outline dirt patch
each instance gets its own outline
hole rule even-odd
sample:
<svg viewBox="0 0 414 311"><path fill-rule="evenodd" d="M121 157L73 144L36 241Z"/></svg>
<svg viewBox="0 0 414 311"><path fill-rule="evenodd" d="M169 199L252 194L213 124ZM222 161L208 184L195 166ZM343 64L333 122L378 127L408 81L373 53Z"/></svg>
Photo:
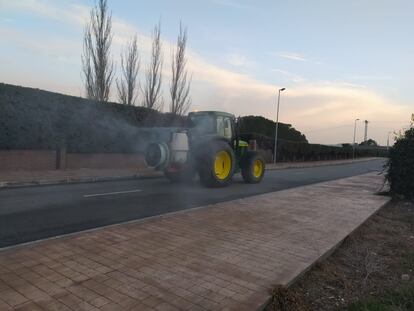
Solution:
<svg viewBox="0 0 414 311"><path fill-rule="evenodd" d="M414 202L397 202L393 201L386 206L344 241L331 257L315 266L296 283L288 289L274 288L272 302L265 310L322 310L365 310L413 310L405 301L405 306L387 309L361 308L357 305L370 302L379 303L386 298L393 304L392 295L400 295L408 288L414 290Z"/></svg>

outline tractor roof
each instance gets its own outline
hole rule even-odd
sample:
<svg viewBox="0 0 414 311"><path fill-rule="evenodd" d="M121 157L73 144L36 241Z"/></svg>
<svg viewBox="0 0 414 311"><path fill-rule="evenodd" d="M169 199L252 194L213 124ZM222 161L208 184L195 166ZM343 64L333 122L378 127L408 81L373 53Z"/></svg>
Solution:
<svg viewBox="0 0 414 311"><path fill-rule="evenodd" d="M194 115L201 115L205 114L219 116L224 116L232 118L234 118L236 117L232 114L226 112L218 111L194 111L189 113L189 116Z"/></svg>

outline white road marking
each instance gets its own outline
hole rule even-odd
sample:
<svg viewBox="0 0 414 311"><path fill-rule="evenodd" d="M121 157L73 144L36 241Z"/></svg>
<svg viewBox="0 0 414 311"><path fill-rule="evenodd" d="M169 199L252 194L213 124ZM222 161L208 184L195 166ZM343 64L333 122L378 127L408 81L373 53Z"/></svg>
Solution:
<svg viewBox="0 0 414 311"><path fill-rule="evenodd" d="M101 196L113 195L122 194L138 192L143 191L139 189L134 189L136 190L131 190L115 192L102 193L96 194L91 194L83 195L84 198L94 197Z"/></svg>

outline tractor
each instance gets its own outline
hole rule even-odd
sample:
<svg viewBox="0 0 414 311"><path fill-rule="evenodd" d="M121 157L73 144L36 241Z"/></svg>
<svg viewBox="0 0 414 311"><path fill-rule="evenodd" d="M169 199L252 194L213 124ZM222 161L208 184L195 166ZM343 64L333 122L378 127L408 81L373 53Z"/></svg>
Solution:
<svg viewBox="0 0 414 311"><path fill-rule="evenodd" d="M168 141L151 142L148 146L145 153L145 161L147 166L164 172L165 176L172 182L192 181L197 173L202 184L208 187L224 187L230 183L234 174L241 171L243 179L246 183L260 183L265 173L265 162L262 156L244 141L240 139L238 122L234 115L225 112L209 111L189 112L188 117L189 126L185 128L171 129Z"/></svg>

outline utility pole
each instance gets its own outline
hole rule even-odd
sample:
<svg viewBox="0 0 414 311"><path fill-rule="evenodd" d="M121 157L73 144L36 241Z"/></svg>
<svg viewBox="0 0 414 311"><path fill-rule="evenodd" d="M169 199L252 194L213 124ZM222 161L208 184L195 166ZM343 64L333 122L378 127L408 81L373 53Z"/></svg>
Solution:
<svg viewBox="0 0 414 311"><path fill-rule="evenodd" d="M367 138L368 126L369 121L367 120L363 121L365 122L365 127L364 138L364 142L367 142Z"/></svg>
<svg viewBox="0 0 414 311"><path fill-rule="evenodd" d="M276 163L277 155L276 156L277 150L278 132L278 125L279 113L280 97L280 93L286 89L287 88L282 88L278 90L278 94L277 109L276 121L275 130L275 135L274 152L273 162L274 164Z"/></svg>
<svg viewBox="0 0 414 311"><path fill-rule="evenodd" d="M358 117L357 119L355 119L354 125L354 129L353 144L353 154L352 158L354 161L355 157L355 147L356 131L356 127L357 121L359 121Z"/></svg>

